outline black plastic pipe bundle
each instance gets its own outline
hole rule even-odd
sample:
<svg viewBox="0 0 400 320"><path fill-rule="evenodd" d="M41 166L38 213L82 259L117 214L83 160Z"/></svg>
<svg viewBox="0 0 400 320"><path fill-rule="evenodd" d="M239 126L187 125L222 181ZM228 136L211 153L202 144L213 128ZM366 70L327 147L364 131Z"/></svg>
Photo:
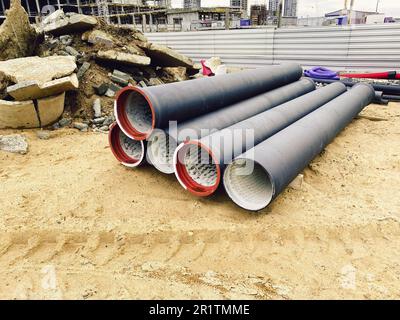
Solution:
<svg viewBox="0 0 400 320"><path fill-rule="evenodd" d="M315 84L310 78L304 78L292 83L229 106L181 123L171 130L155 130L148 142L147 154L147 158L150 163L161 172L168 174L174 173L173 160L173 156L177 146L182 142L188 139L199 139L215 130L220 130L257 114L273 108L281 104L294 99L309 92L315 90Z"/></svg>
<svg viewBox="0 0 400 320"><path fill-rule="evenodd" d="M302 68L297 64L287 64L278 66L272 66L213 77L168 84L145 88L131 87L124 88L117 94L115 106L115 113L117 121L122 130L128 137L138 140L146 140L155 128L165 128L170 120L180 122L221 108L296 81L302 76Z"/></svg>
<svg viewBox="0 0 400 320"><path fill-rule="evenodd" d="M338 82L309 93L287 102L281 105L256 115L222 130L216 132L199 140L192 140L182 143L177 149L174 156L175 173L179 181L183 187L192 193L199 196L209 196L217 190L226 164L230 163L232 159L303 117L347 91L346 85Z"/></svg>
<svg viewBox="0 0 400 320"><path fill-rule="evenodd" d="M256 211L264 208L283 191L286 186L322 151L359 112L374 99L374 91L372 86L360 83L355 86L350 90L315 111L304 117L238 157L226 168L223 180L225 188L229 196L236 204L245 209Z"/></svg>
<svg viewBox="0 0 400 320"><path fill-rule="evenodd" d="M381 91L383 95L383 99L387 99L391 96L398 97L400 96L400 85L391 85L375 84L371 84L375 91ZM341 82L347 86L352 87L357 84L362 82L354 82L343 80L336 80L320 79L312 78L315 82L325 84L330 84L336 82Z"/></svg>

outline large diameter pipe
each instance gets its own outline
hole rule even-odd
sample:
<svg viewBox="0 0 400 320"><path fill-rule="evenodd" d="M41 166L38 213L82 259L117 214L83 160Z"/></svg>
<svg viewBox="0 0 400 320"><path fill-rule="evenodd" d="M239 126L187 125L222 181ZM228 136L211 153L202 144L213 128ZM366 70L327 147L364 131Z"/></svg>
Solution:
<svg viewBox="0 0 400 320"><path fill-rule="evenodd" d="M110 128L108 137L111 150L116 159L122 164L127 167L132 168L136 167L140 165L144 162L145 158L146 148L146 141L142 141L134 140L127 136L125 134L120 128L116 122Z"/></svg>
<svg viewBox="0 0 400 320"><path fill-rule="evenodd" d="M147 159L160 171L167 174L174 174L173 157L174 153L178 145L182 142L189 139L199 139L213 131L220 130L262 112L294 99L302 95L315 90L315 85L313 81L308 78L303 78L295 82L232 105L181 123L174 128L163 130L155 130L148 140Z"/></svg>
<svg viewBox="0 0 400 320"><path fill-rule="evenodd" d="M223 182L228 195L236 204L245 209L255 211L263 209L284 190L289 183L321 152L360 111L371 102L374 97L374 90L369 84L360 84L313 112L236 158L232 163L228 165L224 173Z"/></svg>
<svg viewBox="0 0 400 320"><path fill-rule="evenodd" d="M304 95L281 105L214 133L199 140L192 140L184 142L178 146L174 156L174 169L178 180L183 187L192 193L199 196L208 196L216 191L220 183L225 166L229 163L237 156L303 117L335 98L346 91L346 86L340 83L335 83Z"/></svg>
<svg viewBox="0 0 400 320"><path fill-rule="evenodd" d="M271 66L218 76L143 88L129 86L123 89L117 94L115 106L115 115L118 123L126 135L137 140L146 140L155 128L165 128L170 120L180 122L224 107L298 80L302 74L302 68L297 64L287 64L279 66Z"/></svg>

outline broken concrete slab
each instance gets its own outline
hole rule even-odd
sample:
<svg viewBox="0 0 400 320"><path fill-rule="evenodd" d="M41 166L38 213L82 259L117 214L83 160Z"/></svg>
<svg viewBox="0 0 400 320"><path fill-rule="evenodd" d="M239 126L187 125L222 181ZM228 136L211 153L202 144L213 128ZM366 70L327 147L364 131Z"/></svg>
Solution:
<svg viewBox="0 0 400 320"><path fill-rule="evenodd" d="M150 65L151 61L149 57L133 54L122 52L115 50L108 50L104 51L99 51L97 54L97 58L101 60L111 61L118 62L124 64L139 66L146 66Z"/></svg>
<svg viewBox="0 0 400 320"><path fill-rule="evenodd" d="M92 29L97 23L97 19L94 17L81 14L75 14L69 17L67 16L61 16L57 19L52 20L51 22L42 24L42 28L45 33L50 33L57 36L61 35L70 34L76 32L82 32L86 30Z"/></svg>
<svg viewBox="0 0 400 320"><path fill-rule="evenodd" d="M0 129L9 128L35 128L40 126L39 118L38 118L33 101L31 100L18 102L14 101L10 101L0 100Z"/></svg>
<svg viewBox="0 0 400 320"><path fill-rule="evenodd" d="M36 50L35 45L39 36L35 30L30 24L28 15L22 6L20 0L11 0L10 9L6 11L6 20L0 25L0 60L5 60L23 57L30 55Z"/></svg>
<svg viewBox="0 0 400 320"><path fill-rule="evenodd" d="M49 81L71 75L76 69L75 57L71 56L59 56L39 57L35 56L33 57L29 57L14 59L6 61L0 61L0 72L11 79L14 83L18 83L24 81L37 80L39 84L42 84Z"/></svg>
<svg viewBox="0 0 400 320"><path fill-rule="evenodd" d="M42 127L47 126L57 121L62 115L64 111L65 91L59 95L48 97L37 100L37 108L40 121Z"/></svg>
<svg viewBox="0 0 400 320"><path fill-rule="evenodd" d="M146 55L150 57L154 65L165 67L179 67L194 68L194 62L187 57L168 47L158 44L152 43L148 43L140 48L142 48L145 51Z"/></svg>
<svg viewBox="0 0 400 320"><path fill-rule="evenodd" d="M7 88L7 93L15 99L19 101L41 98L60 94L67 91L79 89L79 82L76 74L72 74L71 76L65 77L47 82L41 85L36 81L24 81L14 85Z"/></svg>
<svg viewBox="0 0 400 320"><path fill-rule="evenodd" d="M24 135L16 134L12 135L0 136L0 150L8 152L15 153L26 154L28 151L28 143Z"/></svg>
<svg viewBox="0 0 400 320"><path fill-rule="evenodd" d="M82 36L82 40L87 41L92 44L101 44L106 46L107 47L112 47L114 43L114 40L112 36L100 30L92 30L94 31L89 31L84 33Z"/></svg>

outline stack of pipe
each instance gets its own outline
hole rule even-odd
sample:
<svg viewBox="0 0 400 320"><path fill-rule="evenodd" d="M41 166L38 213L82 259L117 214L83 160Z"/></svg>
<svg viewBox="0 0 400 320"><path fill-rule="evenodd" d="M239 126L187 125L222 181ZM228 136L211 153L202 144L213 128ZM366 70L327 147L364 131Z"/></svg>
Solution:
<svg viewBox="0 0 400 320"><path fill-rule="evenodd" d="M115 104L115 112L117 123L112 126L109 135L110 146L116 158L126 167L136 167L146 161L165 174L175 174L179 182L185 189L198 196L210 196L222 185L235 203L248 210L260 210L269 204L290 182L375 96L374 88L366 84L359 84L349 91L343 83L337 82L316 90L314 82L307 78L302 78L302 68L296 64L277 65L215 77L145 88L127 87L118 93Z"/></svg>

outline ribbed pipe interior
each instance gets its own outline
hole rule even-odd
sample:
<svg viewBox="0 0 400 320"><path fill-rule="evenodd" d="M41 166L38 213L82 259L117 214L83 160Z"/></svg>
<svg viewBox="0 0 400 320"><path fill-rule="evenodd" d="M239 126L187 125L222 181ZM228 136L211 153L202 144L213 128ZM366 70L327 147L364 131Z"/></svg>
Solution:
<svg viewBox="0 0 400 320"><path fill-rule="evenodd" d="M147 154L149 162L157 169L163 173L170 174L174 173L173 159L174 153L177 147L176 141L174 139L164 132L157 132L152 135L148 144Z"/></svg>
<svg viewBox="0 0 400 320"><path fill-rule="evenodd" d="M185 152L183 156L183 161L186 170L191 179L200 185L206 187L210 187L214 186L217 182L218 178L217 171L217 166L213 161L211 155L207 151L196 145L191 144L185 146Z"/></svg>
<svg viewBox="0 0 400 320"><path fill-rule="evenodd" d="M148 132L152 130L152 113L151 108L148 103L144 96L139 93L135 91L131 91L128 95L126 102L125 112L130 123L137 131L144 133Z"/></svg>
<svg viewBox="0 0 400 320"><path fill-rule="evenodd" d="M245 209L255 211L265 208L270 202L273 196L273 188L268 174L262 166L250 159L237 159L231 164L227 166L224 175L224 183L225 189L229 196L236 204Z"/></svg>
<svg viewBox="0 0 400 320"><path fill-rule="evenodd" d="M143 149L143 142L141 141L134 140L125 135L121 130L119 133L119 139L121 147L123 151L129 157L137 161L141 160L142 159L144 150Z"/></svg>

